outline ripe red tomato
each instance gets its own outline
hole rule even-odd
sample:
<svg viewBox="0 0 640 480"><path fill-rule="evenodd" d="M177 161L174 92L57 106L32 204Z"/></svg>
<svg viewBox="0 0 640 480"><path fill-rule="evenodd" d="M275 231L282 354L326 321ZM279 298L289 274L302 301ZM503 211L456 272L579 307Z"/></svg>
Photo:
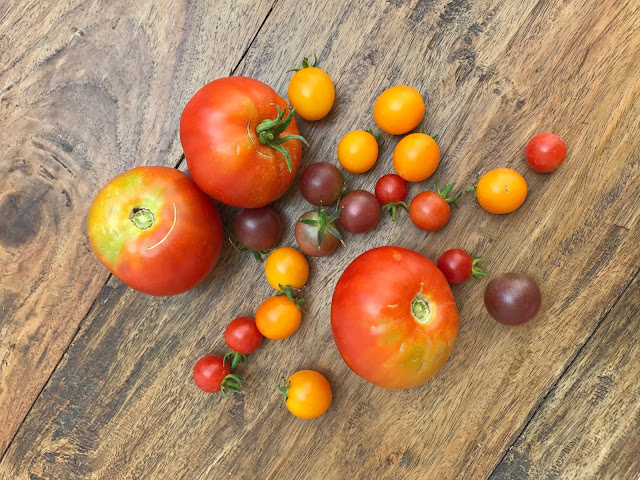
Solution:
<svg viewBox="0 0 640 480"><path fill-rule="evenodd" d="M542 133L533 137L528 143L525 150L526 159L530 166L535 170L542 173L547 173L553 171L563 163L567 154L567 148L565 143L559 136L552 133Z"/></svg>
<svg viewBox="0 0 640 480"><path fill-rule="evenodd" d="M229 323L225 330L225 341L229 348L238 353L247 355L252 353L260 347L263 337L258 329L254 320L249 317L237 317Z"/></svg>
<svg viewBox="0 0 640 480"><path fill-rule="evenodd" d="M455 204L462 194L462 191L453 197L448 199L448 196L455 184L448 184L441 192L436 181L436 192L431 191L423 192L414 197L409 206L409 213L412 223L423 231L435 231L446 225L449 220L451 211L449 205L451 203Z"/></svg>
<svg viewBox="0 0 640 480"><path fill-rule="evenodd" d="M486 272L475 265L485 259L481 258L473 258L465 251L461 249L451 249L444 252L437 260L437 267L443 273L449 284L460 284L464 282L472 276L486 275Z"/></svg>
<svg viewBox="0 0 640 480"><path fill-rule="evenodd" d="M291 112L283 119L288 104L269 86L255 79L244 77L229 77L215 80L198 91L184 108L180 121L180 138L190 173L200 188L220 202L237 207L252 208L265 206L281 196L294 181L301 157L301 139L296 122Z"/></svg>
<svg viewBox="0 0 640 480"><path fill-rule="evenodd" d="M206 196L186 174L172 168L156 166L136 168L115 177L97 194L90 209L88 219L88 235L93 250L97 257L113 274L130 287L150 295L163 296L179 294L192 288L202 281L213 269L219 256L223 239L222 224L217 210L211 199Z"/></svg>
<svg viewBox="0 0 640 480"><path fill-rule="evenodd" d="M221 391L224 396L232 396L233 392L237 392L244 381L244 378L237 375L231 374L231 367L229 363L224 361L223 357L216 355L205 355L196 362L193 371L193 378L196 386L206 393L216 393Z"/></svg>
<svg viewBox="0 0 640 480"><path fill-rule="evenodd" d="M420 385L436 374L445 363L453 348L457 334L458 313L452 293L444 276L431 261L414 251L399 247L383 246L366 252L359 256L347 267L339 279L334 291L331 310L331 320L334 340L343 359L354 372L370 382L385 388L401 389Z"/></svg>
<svg viewBox="0 0 640 480"><path fill-rule="evenodd" d="M408 188L407 181L398 175L394 174L388 174L381 177L377 182L375 186L375 195L379 202L383 206L383 210L389 211L392 217L392 221L396 220L397 209L398 205L408 211L408 205L403 201L407 198Z"/></svg>

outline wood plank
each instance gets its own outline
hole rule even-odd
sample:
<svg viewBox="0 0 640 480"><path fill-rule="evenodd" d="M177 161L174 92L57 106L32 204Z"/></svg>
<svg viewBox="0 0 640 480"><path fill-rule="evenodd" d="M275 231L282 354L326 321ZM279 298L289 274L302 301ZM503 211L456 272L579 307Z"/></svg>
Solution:
<svg viewBox="0 0 640 480"><path fill-rule="evenodd" d="M640 8L632 1L610 4L587 0L575 2L545 1L534 4L504 0L371 3L363 10L338 2L308 2L302 8L291 0L278 1L237 73L257 77L285 93L289 74L284 71L315 51L337 84L338 104L326 120L300 124L312 147L305 150L304 163L335 159L336 144L346 131L371 125L373 100L384 88L401 82L415 86L425 93L428 108L425 129L438 134L444 157L437 176L469 185L479 172L510 165L526 175L531 196L519 210L507 216L490 216L466 197L445 229L428 235L414 229L405 214L393 225L386 217L371 234L347 237L347 246L329 258L311 261L312 278L305 290L309 300L301 330L282 342L266 342L243 371L250 383L234 401L199 393L189 375L196 358L208 351L224 352L222 333L229 318L251 313L271 292L259 265L225 246L221 262L205 284L177 298L159 299L139 295L112 278L0 463L0 474L12 478L208 477L225 474L240 478L270 477L313 478L481 478L489 475L515 437L626 285L637 264L639 161L640 83L633 60L640 55ZM540 281L545 302L537 319L524 327L510 328L493 323L481 306L485 280L454 288L462 322L455 351L442 372L422 387L406 391L388 391L366 384L347 369L334 347L329 324L329 295L343 268L359 253L385 243L416 249L433 258L454 245L485 256L491 275L510 270L524 270ZM281 376L302 368L314 368L326 374L334 388L334 404L321 419L305 422L289 415L272 388ZM549 176L528 171L521 152L529 137L548 128L560 134L571 148L566 164ZM282 244L293 245L292 222L307 208L294 188L275 205L287 221ZM391 171L390 155L397 139L389 137L376 167L365 175L349 177L351 188L371 188L378 176ZM434 186L434 178L411 187L410 195ZM313 23L314 35L300 26ZM234 210L222 208L226 221Z"/></svg>
<svg viewBox="0 0 640 480"><path fill-rule="evenodd" d="M601 479L640 479L640 345L637 340L640 325L640 274L635 279L601 324L542 405L491 477L496 480L517 478L574 479L594 478Z"/></svg>
<svg viewBox="0 0 640 480"><path fill-rule="evenodd" d="M236 66L271 7L269 0L230 2L227 8L219 8L211 2L174 1L44 2L24 0L0 7L0 149L4 154L0 168L0 457L64 352L108 278L107 271L96 262L86 239L86 216L90 200L109 179L127 169L142 164L176 165L181 154L177 133L179 113L190 96L205 80L228 74ZM207 28L215 21L216 29Z"/></svg>

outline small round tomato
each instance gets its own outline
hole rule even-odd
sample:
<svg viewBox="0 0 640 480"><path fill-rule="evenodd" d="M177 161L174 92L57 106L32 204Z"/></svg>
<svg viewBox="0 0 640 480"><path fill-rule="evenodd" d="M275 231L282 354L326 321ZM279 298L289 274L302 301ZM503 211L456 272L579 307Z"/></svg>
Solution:
<svg viewBox="0 0 640 480"><path fill-rule="evenodd" d="M223 235L221 220L214 204L197 186L189 176L173 168L157 166L146 166L132 169L114 178L99 191L90 208L88 218L88 234L92 249L97 257L117 278L130 287L150 295L165 296L182 293L196 286L211 272L217 261L221 250Z"/></svg>
<svg viewBox="0 0 640 480"><path fill-rule="evenodd" d="M193 378L197 387L203 391L209 393L216 393L221 391L225 396L229 396L238 391L241 385L246 380L238 375L231 374L231 365L218 355L205 355L197 361L193 369Z"/></svg>
<svg viewBox="0 0 640 480"><path fill-rule="evenodd" d="M370 132L361 130L357 130L348 133L341 139L338 145L337 152L338 159L343 168L351 173L358 174L365 172L373 167L378 157L379 149L379 140Z"/></svg>
<svg viewBox="0 0 640 480"><path fill-rule="evenodd" d="M406 180L395 174L386 174L378 180L375 186L375 195L381 205L386 205L390 203L395 203L404 201L406 199L408 192L408 186Z"/></svg>
<svg viewBox="0 0 640 480"><path fill-rule="evenodd" d="M309 268L307 260L302 253L295 249L290 247L282 247L273 251L267 258L265 265L265 271L267 280L272 287L278 291L282 291L282 287L289 286L298 289L302 288L306 283L309 273Z"/></svg>
<svg viewBox="0 0 640 480"><path fill-rule="evenodd" d="M329 215L323 207L319 205L317 210L307 212L300 217L295 227L295 238L301 250L308 255L315 257L324 257L329 255L335 251L339 244L342 238L337 226L336 221L339 215L339 210Z"/></svg>
<svg viewBox="0 0 640 480"><path fill-rule="evenodd" d="M379 220L381 207L376 197L368 191L362 190L353 190L345 195L339 203L339 213L338 221L342 228L348 232L356 234L365 233L373 229L377 224Z"/></svg>
<svg viewBox="0 0 640 480"><path fill-rule="evenodd" d="M281 223L278 214L269 206L252 209L241 209L234 218L231 225L231 230L235 239L260 259L259 254L265 252L274 247L280 238L281 230Z"/></svg>
<svg viewBox="0 0 640 480"><path fill-rule="evenodd" d="M515 272L509 272L492 279L486 288L484 296L485 307L490 315L498 322L507 325L515 326L524 324L536 316L541 306L542 298L540 289L536 282L528 275Z"/></svg>
<svg viewBox="0 0 640 480"><path fill-rule="evenodd" d="M533 137L528 143L525 150L526 159L530 166L535 170L542 173L547 173L553 171L563 163L567 154L567 148L565 143L558 135L551 133L542 133Z"/></svg>
<svg viewBox="0 0 640 480"><path fill-rule="evenodd" d="M422 230L427 231L435 231L445 226L449 222L451 211L449 204L454 203L459 199L463 192L459 193L451 198L447 198L455 184L449 184L441 191L436 183L436 192L430 191L423 192L414 197L409 206L409 212L410 218L413 224Z"/></svg>
<svg viewBox="0 0 640 480"><path fill-rule="evenodd" d="M261 344L263 337L258 329L254 320L249 317L237 317L230 322L226 328L224 336L227 346L234 351L245 355L250 354L257 350Z"/></svg>
<svg viewBox="0 0 640 480"><path fill-rule="evenodd" d="M411 182L420 182L430 177L435 171L439 164L440 158L440 152L436 141L430 136L424 133L413 133L400 140L394 149L393 160L394 167L400 177Z"/></svg>
<svg viewBox="0 0 640 480"><path fill-rule="evenodd" d="M437 267L443 273L449 284L460 284L464 282L472 276L486 275L485 271L475 265L485 259L481 258L473 258L465 251L461 249L451 249L444 252L437 260Z"/></svg>
<svg viewBox="0 0 640 480"><path fill-rule="evenodd" d="M374 106L374 117L377 124L384 132L395 135L403 134L408 132L417 126L422 121L425 111L425 104L419 92L414 88L407 86L394 86L384 91L377 99Z"/></svg>
<svg viewBox="0 0 640 480"><path fill-rule="evenodd" d="M326 116L333 106L335 97L335 89L332 81L328 74L322 70L316 67L316 62L311 66L308 65L308 59L304 57L301 69L294 69L296 72L291 79L288 86L288 97L291 105L296 109L296 113L305 120L312 121L318 120Z"/></svg>
<svg viewBox="0 0 640 480"><path fill-rule="evenodd" d="M299 187L302 195L308 202L315 206L321 203L325 206L329 205L335 202L346 188L343 176L339 169L334 165L327 162L315 162L307 167L302 173L299 182Z"/></svg>
<svg viewBox="0 0 640 480"><path fill-rule="evenodd" d="M258 329L263 336L272 340L278 340L286 338L293 334L300 326L302 316L300 308L294 299L279 295L270 297L261 303L256 312L256 325Z"/></svg>
<svg viewBox="0 0 640 480"><path fill-rule="evenodd" d="M297 417L305 419L310 419L318 417L327 411L332 401L332 393L330 385L326 378L321 374L315 371L307 370L303 370L293 374L284 384L277 387L277 389L281 394L289 411Z"/></svg>
<svg viewBox="0 0 640 480"><path fill-rule="evenodd" d="M475 188L478 203L489 212L499 214L509 213L515 210L521 206L525 200L527 193L527 185L525 179L517 171L507 168L499 168L488 172L480 178Z"/></svg>

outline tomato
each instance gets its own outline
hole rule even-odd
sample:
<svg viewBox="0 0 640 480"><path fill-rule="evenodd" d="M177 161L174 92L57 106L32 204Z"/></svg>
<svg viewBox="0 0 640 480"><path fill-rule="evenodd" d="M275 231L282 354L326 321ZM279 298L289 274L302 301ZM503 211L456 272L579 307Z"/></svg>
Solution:
<svg viewBox="0 0 640 480"><path fill-rule="evenodd" d="M362 190L355 190L346 194L339 203L339 209L340 213L338 220L343 229L348 232L356 234L365 233L373 229L377 224L379 220L381 207L376 197L368 191Z"/></svg>
<svg viewBox="0 0 640 480"><path fill-rule="evenodd" d="M377 99L374 105L374 117L377 124L384 132L395 135L404 134L417 127L424 117L425 109L425 104L419 92L414 88L407 86L394 86L384 91Z"/></svg>
<svg viewBox="0 0 640 480"><path fill-rule="evenodd" d="M540 288L530 276L514 272L509 272L492 279L486 288L484 296L485 307L491 316L500 323L513 326L524 324L533 318L539 311L542 299Z"/></svg>
<svg viewBox="0 0 640 480"><path fill-rule="evenodd" d="M326 116L333 106L335 97L335 91L333 83L328 74L322 70L316 67L316 62L311 66L308 65L308 59L304 57L301 69L294 69L296 72L291 79L288 86L288 96L290 103L296 110L299 116L306 120L313 121L318 120Z"/></svg>
<svg viewBox="0 0 640 480"><path fill-rule="evenodd" d="M414 197L409 206L409 212L410 218L413 224L422 230L427 231L435 231L445 226L449 222L451 212L449 204L451 203L455 204L462 194L462 192L451 198L447 198L455 184L448 184L441 192L436 181L436 192L431 191L423 192Z"/></svg>
<svg viewBox="0 0 640 480"><path fill-rule="evenodd" d="M425 133L414 133L404 137L399 141L394 150L393 159L394 167L399 176L408 181L413 182L420 182L430 177L435 171L439 164L440 158L440 152L437 144L433 138Z"/></svg>
<svg viewBox="0 0 640 480"><path fill-rule="evenodd" d="M533 137L528 143L525 150L526 159L530 166L535 170L542 173L547 173L553 171L563 163L566 158L567 152L567 148L565 143L559 136L552 133L542 133Z"/></svg>
<svg viewBox="0 0 640 480"><path fill-rule="evenodd" d="M299 182L299 187L302 195L308 202L316 206L321 203L325 206L329 205L335 202L346 189L343 176L339 169L334 165L327 162L315 162L307 167L301 174Z"/></svg>
<svg viewBox="0 0 640 480"><path fill-rule="evenodd" d="M232 244L238 251L251 251L258 262L262 260L261 255L266 253L277 244L281 233L281 225L279 216L270 206L251 209L241 209L234 218L231 225L231 231L235 240L242 245L239 246L232 242Z"/></svg>
<svg viewBox="0 0 640 480"><path fill-rule="evenodd" d="M499 168L488 172L482 176L475 187L476 195L478 203L489 212L499 214L503 214L511 212L515 210L521 206L525 200L527 193L527 185L525 179L517 171L507 168Z"/></svg>
<svg viewBox="0 0 640 480"><path fill-rule="evenodd" d="M282 292L282 287L289 286L295 289L299 289L303 287L308 279L309 271L308 263L304 255L294 248L288 247L282 247L273 251L267 258L265 265L265 271L267 280L272 287L277 290Z"/></svg>
<svg viewBox="0 0 640 480"><path fill-rule="evenodd" d="M301 140L306 142L300 135L292 111L285 117L287 104L271 87L257 80L245 77L229 77L215 80L201 88L185 106L180 121L180 138L190 173L194 180L203 191L222 203L238 207L253 208L265 206L281 196L295 180L301 157Z"/></svg>
<svg viewBox="0 0 640 480"><path fill-rule="evenodd" d="M172 168L156 166L134 168L116 177L100 190L90 208L88 218L88 236L95 255L113 274L130 287L150 295L163 296L179 294L192 288L202 281L212 270L218 260L223 239L222 225L217 209L213 203L186 174Z"/></svg>
<svg viewBox="0 0 640 480"><path fill-rule="evenodd" d="M381 205L383 205L383 209L389 211L392 217L392 221L396 220L397 207L399 206L408 211L408 206L404 201L406 198L408 191L407 181L395 174L386 174L377 181L375 188L375 195Z"/></svg>
<svg viewBox="0 0 640 480"><path fill-rule="evenodd" d="M229 363L224 361L223 357L216 355L205 355L197 361L193 369L193 378L197 387L203 391L209 393L216 393L221 391L224 396L232 396L233 392L237 392L240 388L241 384L245 382L244 378L231 373L231 367Z"/></svg>
<svg viewBox="0 0 640 480"><path fill-rule="evenodd" d="M358 174L365 172L373 167L378 157L380 142L380 136L376 137L369 131L357 130L348 133L341 139L338 145L337 152L338 159L343 168L351 173Z"/></svg>
<svg viewBox="0 0 640 480"><path fill-rule="evenodd" d="M280 392L287 407L290 412L299 418L308 419L316 418L325 413L332 401L332 393L330 385L326 378L321 374L315 371L307 370L303 370L295 373L282 385L277 387L278 392Z"/></svg>
<svg viewBox="0 0 640 480"><path fill-rule="evenodd" d="M437 267L443 273L449 284L460 284L464 282L472 276L486 275L485 271L475 265L485 259L481 258L473 258L465 251L461 249L451 249L444 252L437 260Z"/></svg>
<svg viewBox="0 0 640 480"><path fill-rule="evenodd" d="M329 215L320 203L317 210L307 212L300 217L295 227L295 238L301 250L308 255L315 257L324 257L334 252L342 239L336 223L340 209Z"/></svg>
<svg viewBox="0 0 640 480"><path fill-rule="evenodd" d="M240 362L247 362L247 355L252 353L260 347L263 337L252 318L248 317L237 317L228 324L225 330L225 341L230 350L223 358L231 357L232 361L231 368L235 368Z"/></svg>
<svg viewBox="0 0 640 480"><path fill-rule="evenodd" d="M272 340L278 340L286 338L293 334L300 326L302 316L301 311L299 306L300 300L296 300L287 296L279 296L271 296L261 303L256 312L256 325L258 329L263 336Z"/></svg>
<svg viewBox="0 0 640 480"><path fill-rule="evenodd" d="M331 309L331 320L333 336L337 347L346 364L357 374L366 380L381 387L399 389L420 385L437 373L447 360L453 348L457 334L458 322L458 313L452 293L444 276L431 261L414 251L399 247L383 246L366 252L357 257L344 271L338 281L333 294Z"/></svg>

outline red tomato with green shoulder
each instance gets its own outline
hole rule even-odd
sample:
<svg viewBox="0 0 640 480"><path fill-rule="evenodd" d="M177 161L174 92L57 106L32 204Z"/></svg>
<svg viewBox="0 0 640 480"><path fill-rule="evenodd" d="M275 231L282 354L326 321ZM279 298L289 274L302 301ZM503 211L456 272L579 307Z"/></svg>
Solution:
<svg viewBox="0 0 640 480"><path fill-rule="evenodd" d="M215 80L201 88L185 106L180 121L180 138L189 170L194 180L203 191L222 203L237 207L254 208L265 206L280 197L295 180L301 157L301 141L307 142L300 136L292 110L287 112L287 104L271 87L255 79L244 77L228 77Z"/></svg>
<svg viewBox="0 0 640 480"><path fill-rule="evenodd" d="M219 214L212 200L203 193L188 175L173 168L156 166L134 168L114 178L97 194L90 208L88 219L88 236L95 255L113 274L130 287L150 295L165 296L182 293L196 286L212 271L218 259L223 239L223 230Z"/></svg>
<svg viewBox="0 0 640 480"><path fill-rule="evenodd" d="M354 372L372 384L391 389L402 389L416 386L425 382L438 372L446 362L455 344L458 325L458 313L452 293L445 277L430 260L418 253L401 247L385 246L364 252L347 267L337 282L332 299L331 318L333 336L337 347L343 359Z"/></svg>

